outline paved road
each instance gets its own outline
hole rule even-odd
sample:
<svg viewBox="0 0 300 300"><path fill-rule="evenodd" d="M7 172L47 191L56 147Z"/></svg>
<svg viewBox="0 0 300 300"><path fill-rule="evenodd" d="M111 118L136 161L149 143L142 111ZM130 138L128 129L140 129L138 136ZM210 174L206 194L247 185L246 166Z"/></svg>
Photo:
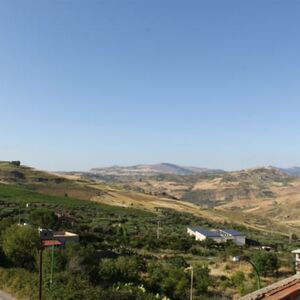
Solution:
<svg viewBox="0 0 300 300"><path fill-rule="evenodd" d="M2 291L0 291L0 300L16 300L18 299L14 298L6 293Z"/></svg>

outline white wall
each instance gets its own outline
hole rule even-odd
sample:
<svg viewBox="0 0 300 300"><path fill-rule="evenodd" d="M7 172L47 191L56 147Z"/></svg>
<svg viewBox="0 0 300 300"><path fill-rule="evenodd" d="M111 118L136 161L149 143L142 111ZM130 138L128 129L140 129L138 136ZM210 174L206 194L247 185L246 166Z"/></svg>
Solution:
<svg viewBox="0 0 300 300"><path fill-rule="evenodd" d="M217 237L212 237L211 239L218 243L224 243L228 241L226 240L232 240L236 245L241 246L245 245L246 244L246 240L245 236L233 236L227 235L229 236ZM187 228L187 233L192 236L195 236L195 239L199 241L203 241L207 239L208 238L204 235L198 232L196 232L192 230L189 228Z"/></svg>
<svg viewBox="0 0 300 300"><path fill-rule="evenodd" d="M188 234L192 236L195 236L195 239L199 241L202 241L206 239L206 236L205 236L200 233L196 231L196 232L192 230L189 228L188 227L187 232Z"/></svg>
<svg viewBox="0 0 300 300"><path fill-rule="evenodd" d="M206 240L206 236L205 236L198 232L196 232L195 236L196 240L197 240L201 241Z"/></svg>
<svg viewBox="0 0 300 300"><path fill-rule="evenodd" d="M234 243L239 246L242 246L246 244L246 240L245 236L235 236L233 240Z"/></svg>

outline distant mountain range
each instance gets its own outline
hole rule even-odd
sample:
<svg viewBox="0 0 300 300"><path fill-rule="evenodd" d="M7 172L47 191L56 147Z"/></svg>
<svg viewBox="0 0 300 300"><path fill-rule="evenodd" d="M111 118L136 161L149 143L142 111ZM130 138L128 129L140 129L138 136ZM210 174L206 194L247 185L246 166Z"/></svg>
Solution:
<svg viewBox="0 0 300 300"><path fill-rule="evenodd" d="M149 176L161 174L184 175L194 175L206 173L208 174L227 173L221 169L213 169L205 168L190 166L182 166L170 163L161 163L159 164L142 164L130 166L115 166L100 168L93 168L89 171L92 173L103 176ZM300 167L283 168L275 167L269 167L276 169L289 175L296 176L300 176Z"/></svg>
<svg viewBox="0 0 300 300"><path fill-rule="evenodd" d="M287 174L294 176L300 176L300 167L292 167L290 168L276 168L279 170Z"/></svg>
<svg viewBox="0 0 300 300"><path fill-rule="evenodd" d="M158 164L143 164L131 166L115 166L104 168L94 168L89 171L98 175L107 176L148 176L160 174L185 175L190 175L206 173L222 173L225 171L221 170L204 168L192 167L180 166L175 164L167 163L162 163Z"/></svg>

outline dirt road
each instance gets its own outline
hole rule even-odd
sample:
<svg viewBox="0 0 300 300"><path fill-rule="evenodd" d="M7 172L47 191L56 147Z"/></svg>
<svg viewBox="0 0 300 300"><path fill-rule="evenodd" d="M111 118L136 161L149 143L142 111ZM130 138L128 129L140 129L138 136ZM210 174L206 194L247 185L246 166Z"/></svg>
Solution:
<svg viewBox="0 0 300 300"><path fill-rule="evenodd" d="M14 298L6 293L2 291L0 291L0 300L16 300L18 299Z"/></svg>

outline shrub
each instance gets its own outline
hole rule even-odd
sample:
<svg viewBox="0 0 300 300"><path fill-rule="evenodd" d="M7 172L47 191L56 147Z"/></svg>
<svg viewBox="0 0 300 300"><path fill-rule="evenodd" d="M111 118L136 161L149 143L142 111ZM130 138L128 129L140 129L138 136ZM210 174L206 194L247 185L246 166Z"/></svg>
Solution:
<svg viewBox="0 0 300 300"><path fill-rule="evenodd" d="M48 209L44 208L42 209L38 209L33 211L29 216L29 222L34 225L39 227L49 229L54 228L57 222L57 218L54 212Z"/></svg>
<svg viewBox="0 0 300 300"><path fill-rule="evenodd" d="M189 277L187 273L185 273L183 268L178 268L172 265L151 263L148 268L148 277L146 283L149 289L154 293L158 293L166 296L171 299L178 300L185 300L187 296L189 285Z"/></svg>
<svg viewBox="0 0 300 300"><path fill-rule="evenodd" d="M245 289L244 283L246 279L244 273L241 271L237 271L231 276L231 280L234 285L237 289L238 292L241 296L244 293Z"/></svg>
<svg viewBox="0 0 300 300"><path fill-rule="evenodd" d="M207 292L208 287L213 285L213 281L209 273L210 273L208 267L204 266L199 266L201 267L196 267L194 271L195 281L195 285L194 285L196 289L198 294L205 292Z"/></svg>
<svg viewBox="0 0 300 300"><path fill-rule="evenodd" d="M110 283L125 282L138 282L139 278L139 264L137 258L133 257L122 257L122 256L115 259L104 259L100 262L99 271L100 280Z"/></svg>
<svg viewBox="0 0 300 300"><path fill-rule="evenodd" d="M277 253L261 251L258 251L253 254L252 259L252 260L258 271L260 273L265 276L269 274L274 274L272 273L277 272L280 266L280 263L276 254Z"/></svg>
<svg viewBox="0 0 300 300"><path fill-rule="evenodd" d="M3 250L6 256L18 267L25 267L30 269L34 268L35 257L40 246L40 242L38 232L37 230L29 226L25 226L13 225L5 230L3 234Z"/></svg>

